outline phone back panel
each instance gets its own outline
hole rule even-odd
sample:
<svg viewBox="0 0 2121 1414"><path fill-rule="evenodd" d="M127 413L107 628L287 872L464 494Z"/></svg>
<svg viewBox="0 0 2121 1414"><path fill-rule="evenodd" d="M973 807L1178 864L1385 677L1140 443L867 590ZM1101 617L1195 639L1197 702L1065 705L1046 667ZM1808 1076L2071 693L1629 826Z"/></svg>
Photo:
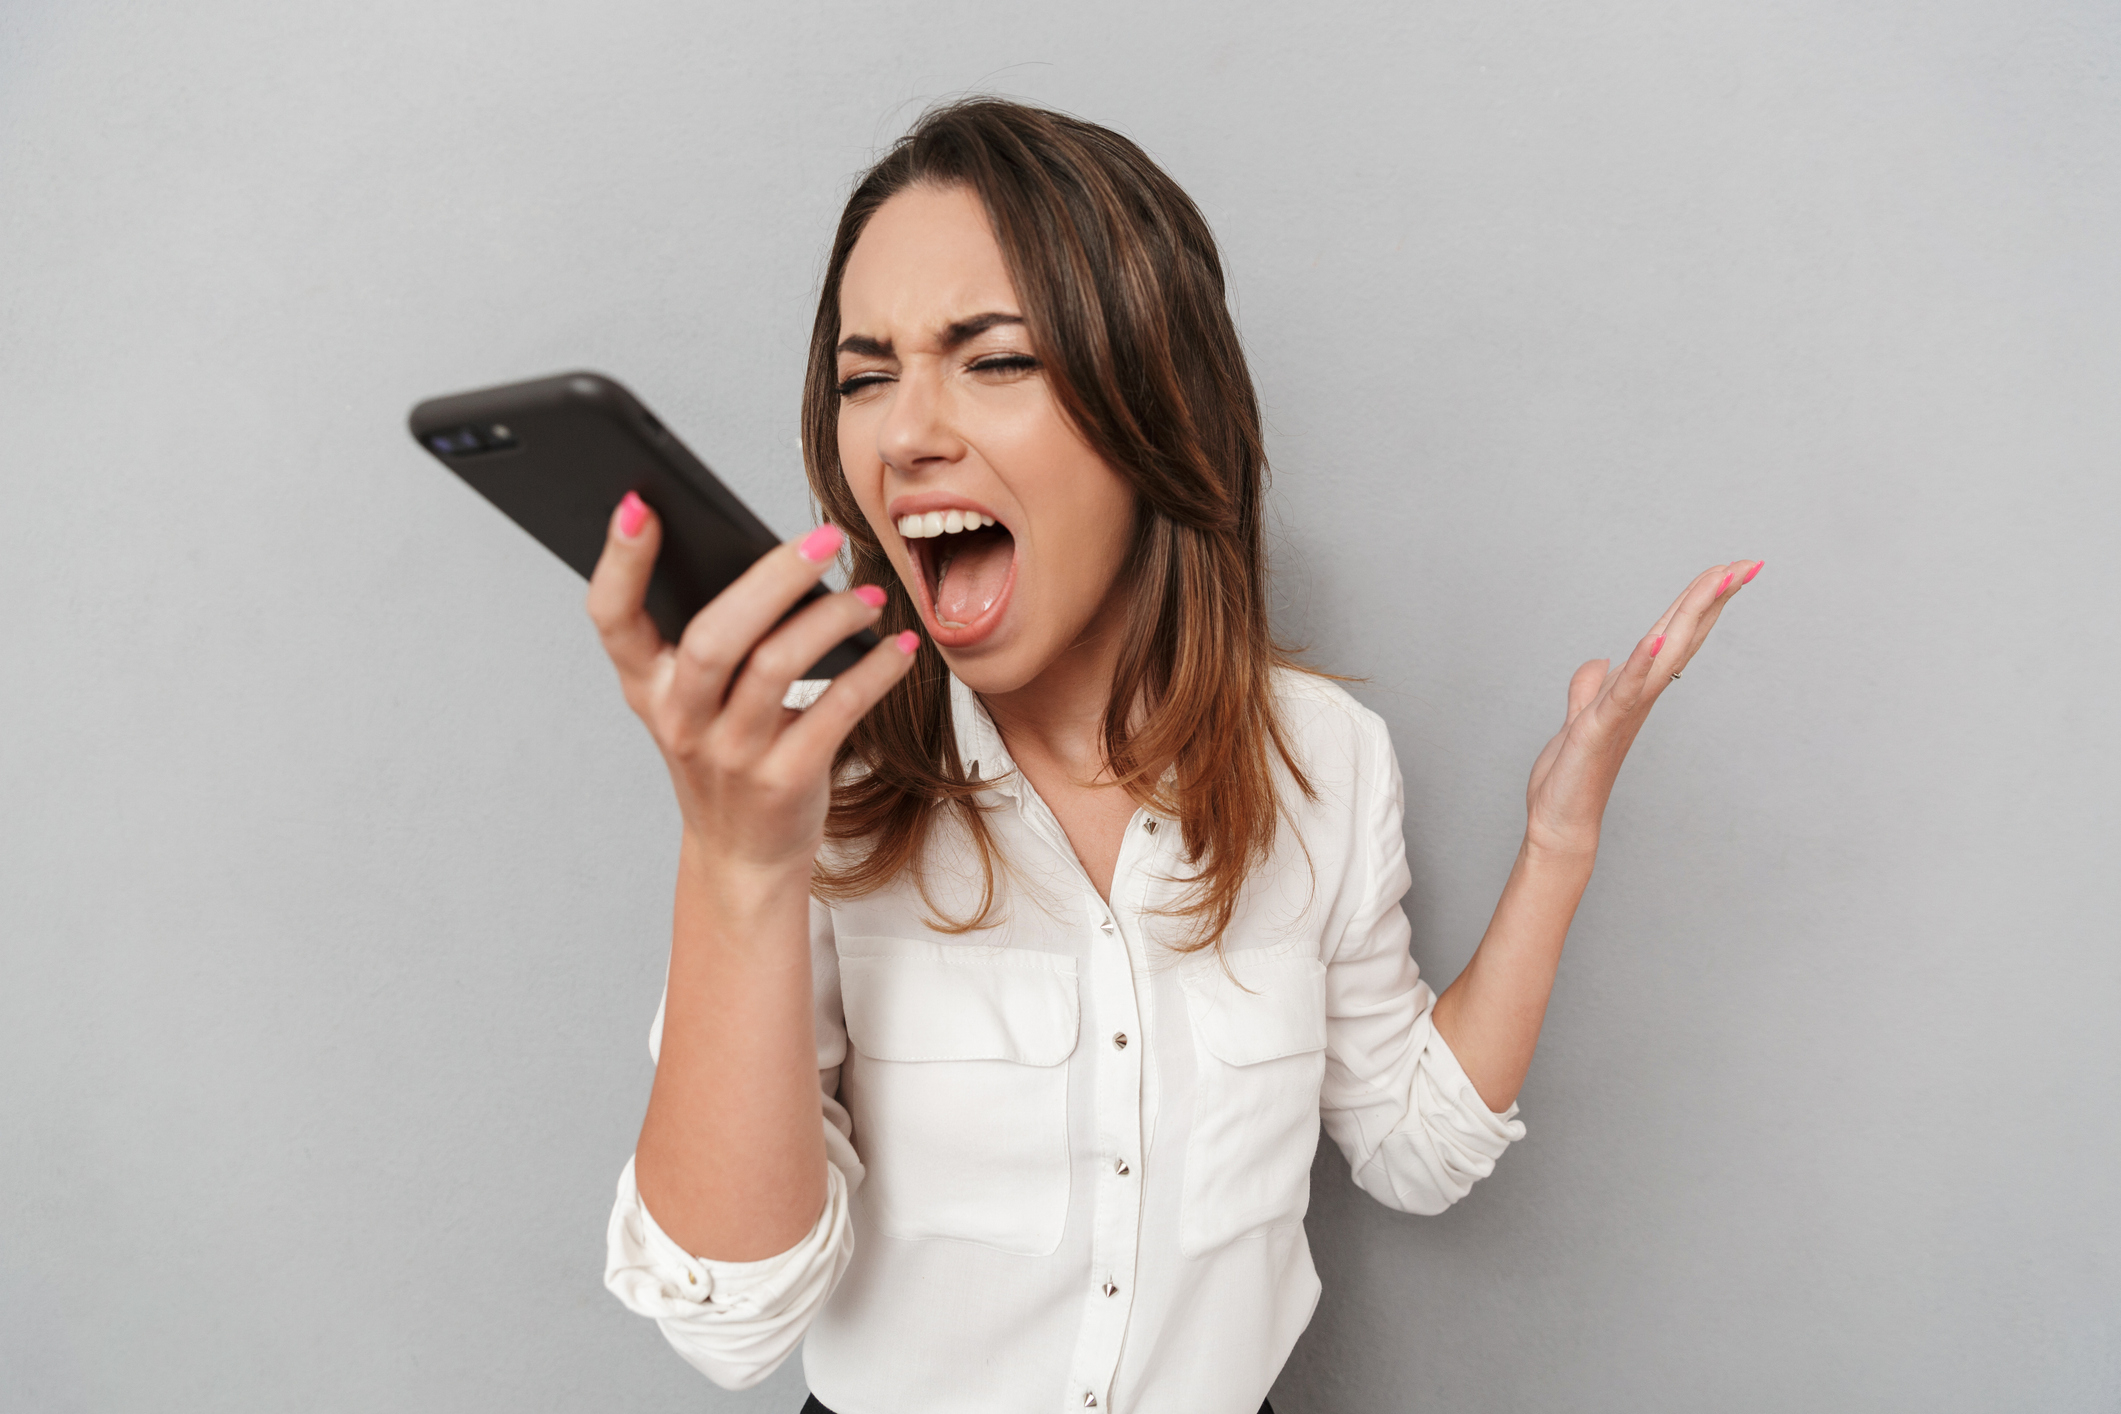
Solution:
<svg viewBox="0 0 2121 1414"><path fill-rule="evenodd" d="M675 642L697 611L779 541L777 537L617 381L592 373L578 372L433 399L416 406L408 420L415 439L462 479L586 579L604 547L609 517L629 489L638 493L664 522L663 543L643 606L668 641ZM808 676L830 676L850 665L876 638L865 631L834 649ZM818 586L803 598L805 603L826 592Z"/></svg>

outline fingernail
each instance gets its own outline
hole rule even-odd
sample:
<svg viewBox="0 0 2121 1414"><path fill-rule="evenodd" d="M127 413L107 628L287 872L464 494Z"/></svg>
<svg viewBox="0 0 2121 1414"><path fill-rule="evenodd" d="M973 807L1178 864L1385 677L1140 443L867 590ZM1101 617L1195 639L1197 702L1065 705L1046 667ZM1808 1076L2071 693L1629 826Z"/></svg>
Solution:
<svg viewBox="0 0 2121 1414"><path fill-rule="evenodd" d="M904 653L910 655L917 651L920 641L919 633L911 630L906 630L897 635L895 641L900 650Z"/></svg>
<svg viewBox="0 0 2121 1414"><path fill-rule="evenodd" d="M1741 586L1750 582L1760 571L1764 566L1764 562L1756 562L1753 566L1740 581Z"/></svg>
<svg viewBox="0 0 2121 1414"><path fill-rule="evenodd" d="M1720 582L1713 597L1719 597L1730 585L1732 578L1731 574L1727 573Z"/></svg>
<svg viewBox="0 0 2121 1414"><path fill-rule="evenodd" d="M815 564L832 558L845 538L839 528L828 523L817 527L798 544L798 553Z"/></svg>
<svg viewBox="0 0 2121 1414"><path fill-rule="evenodd" d="M1662 645L1665 641L1665 635L1659 635L1653 641L1650 650L1650 655L1654 658L1661 649Z"/></svg>
<svg viewBox="0 0 2121 1414"><path fill-rule="evenodd" d="M886 604L887 594L881 587L873 585L860 585L852 591L861 601L873 608L881 609Z"/></svg>
<svg viewBox="0 0 2121 1414"><path fill-rule="evenodd" d="M648 507L636 493L630 490L622 500L619 510L618 523L620 534L629 540L638 533L646 517Z"/></svg>

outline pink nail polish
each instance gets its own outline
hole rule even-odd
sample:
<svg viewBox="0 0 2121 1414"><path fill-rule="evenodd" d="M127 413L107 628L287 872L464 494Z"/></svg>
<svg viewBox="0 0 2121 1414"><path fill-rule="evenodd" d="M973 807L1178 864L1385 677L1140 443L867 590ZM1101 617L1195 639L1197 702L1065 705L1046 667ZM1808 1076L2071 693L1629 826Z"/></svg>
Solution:
<svg viewBox="0 0 2121 1414"><path fill-rule="evenodd" d="M860 585L853 590L854 595L870 607L880 609L885 605L887 597L885 592L881 587L873 585Z"/></svg>
<svg viewBox="0 0 2121 1414"><path fill-rule="evenodd" d="M910 655L916 652L920 643L919 633L911 630L900 632L895 639L896 644L903 653Z"/></svg>
<svg viewBox="0 0 2121 1414"><path fill-rule="evenodd" d="M631 539L638 533L646 517L648 507L635 492L629 490L619 506L618 525L620 533L623 537Z"/></svg>
<svg viewBox="0 0 2121 1414"><path fill-rule="evenodd" d="M804 538L797 547L800 555L814 563L820 563L832 558L845 539L839 528L828 523L817 527Z"/></svg>
<svg viewBox="0 0 2121 1414"><path fill-rule="evenodd" d="M1750 582L1760 571L1764 566L1764 562L1756 562L1753 566L1740 581L1741 586Z"/></svg>
<svg viewBox="0 0 2121 1414"><path fill-rule="evenodd" d="M1713 597L1720 597L1729 586L1732 579L1732 575L1727 573L1719 583Z"/></svg>
<svg viewBox="0 0 2121 1414"><path fill-rule="evenodd" d="M1665 635L1659 635L1653 640L1650 650L1650 655L1654 658L1659 652L1665 640Z"/></svg>

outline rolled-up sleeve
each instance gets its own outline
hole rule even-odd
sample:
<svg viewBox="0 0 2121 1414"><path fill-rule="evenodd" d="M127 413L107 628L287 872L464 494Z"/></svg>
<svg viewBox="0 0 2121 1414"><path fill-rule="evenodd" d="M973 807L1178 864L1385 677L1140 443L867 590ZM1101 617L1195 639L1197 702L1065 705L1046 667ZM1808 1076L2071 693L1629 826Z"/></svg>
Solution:
<svg viewBox="0 0 2121 1414"><path fill-rule="evenodd" d="M828 1165L826 1202L814 1226L794 1247L766 1259L744 1262L709 1260L689 1254L660 1229L637 1192L633 1159L624 1165L608 1227L605 1285L628 1309L654 1320L667 1340L685 1360L723 1388L744 1389L768 1377L795 1348L832 1293L852 1257L854 1238L848 1203L864 1173L851 1141L851 1120L835 1096L846 1044L829 910L812 901L812 933L821 1106ZM660 1006L650 1034L651 1055L659 1059L663 1012Z"/></svg>
<svg viewBox="0 0 2121 1414"><path fill-rule="evenodd" d="M1412 932L1401 904L1411 884L1403 835L1404 795L1401 775L1383 723L1372 716L1356 755L1357 861L1347 880L1352 893L1337 944L1327 958L1327 1062L1322 1098L1323 1125L1348 1160L1356 1184L1397 1211L1438 1214L1489 1175L1505 1147L1526 1134L1514 1104L1499 1115L1488 1108L1433 1024L1434 992L1420 977L1409 951Z"/></svg>

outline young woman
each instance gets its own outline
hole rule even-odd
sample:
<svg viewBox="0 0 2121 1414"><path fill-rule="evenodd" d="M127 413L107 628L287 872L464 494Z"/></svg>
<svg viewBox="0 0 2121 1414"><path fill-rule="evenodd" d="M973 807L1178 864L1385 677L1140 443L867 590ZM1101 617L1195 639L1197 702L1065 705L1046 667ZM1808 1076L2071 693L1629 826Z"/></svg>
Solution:
<svg viewBox="0 0 2121 1414"><path fill-rule="evenodd" d="M1617 770L1647 714L1758 563L1717 564L1691 583L1621 663L1586 662L1569 682L1565 724L1532 766L1525 840L1475 958L1439 998L1410 961L1400 775L1382 720L1275 648L1266 615L1261 424L1209 230L1187 197L1136 146L1108 130L1042 110L982 99L932 113L859 183L840 222L820 297L803 408L807 473L829 522L763 559L667 644L641 609L660 529L636 497L617 508L588 604L628 696L664 754L684 818L673 941L648 1114L610 1222L607 1285L718 1384L759 1381L803 1339L813 1407L845 1414L1252 1413L1311 1315L1319 1289L1301 1227L1320 1120L1368 1192L1400 1211L1435 1214L1463 1195L1522 1131L1515 1106ZM885 643L827 686L796 681L839 638L877 624ZM782 616L843 552L856 587Z"/></svg>

